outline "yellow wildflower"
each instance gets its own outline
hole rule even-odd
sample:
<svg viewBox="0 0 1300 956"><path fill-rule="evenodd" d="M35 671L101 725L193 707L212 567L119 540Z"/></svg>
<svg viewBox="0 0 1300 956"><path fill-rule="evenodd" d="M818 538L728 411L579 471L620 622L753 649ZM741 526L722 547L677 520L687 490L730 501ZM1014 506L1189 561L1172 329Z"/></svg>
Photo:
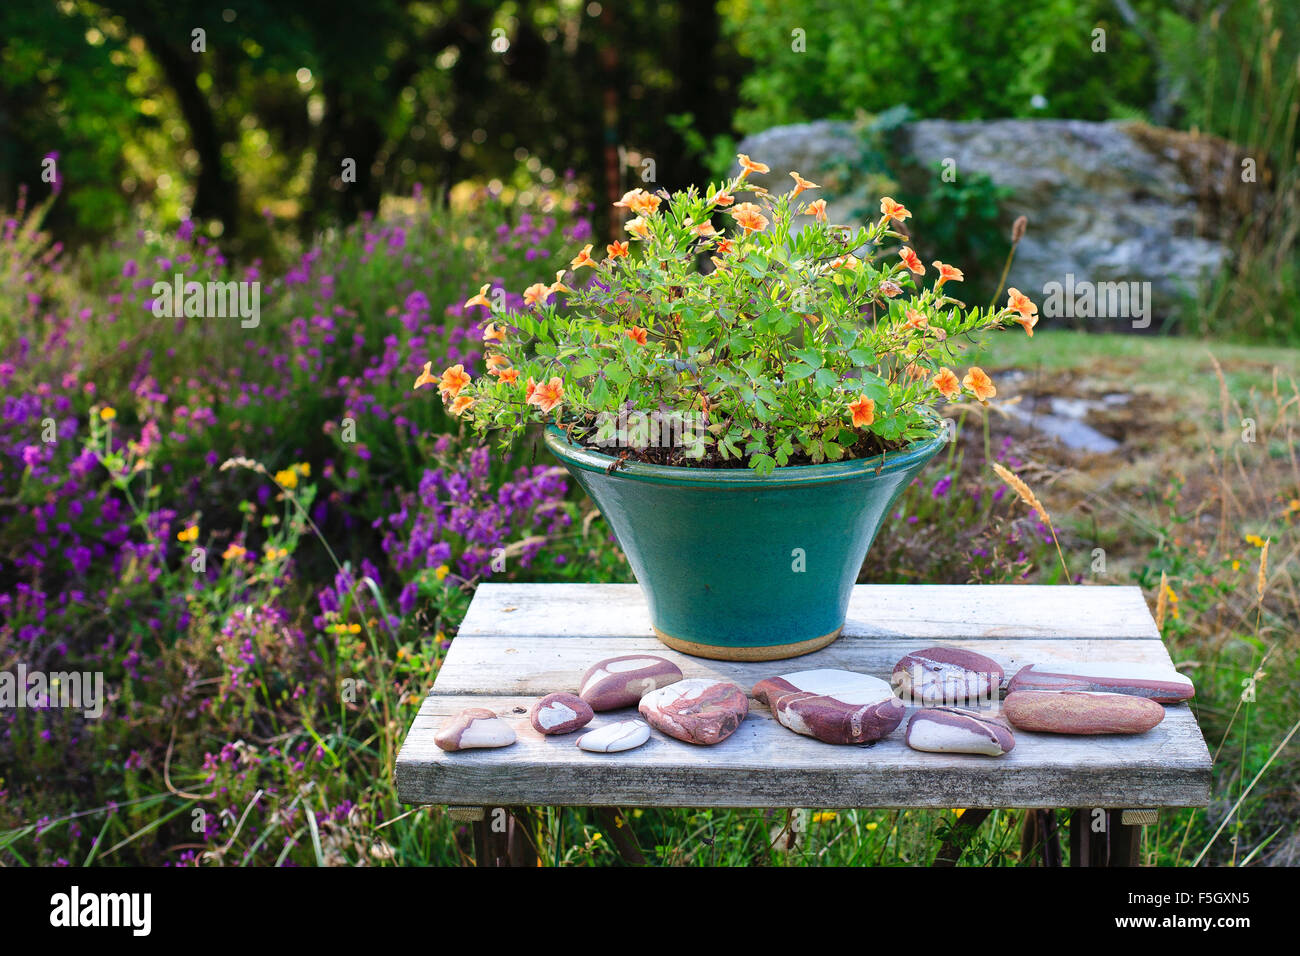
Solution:
<svg viewBox="0 0 1300 956"><path fill-rule="evenodd" d="M115 419L117 414L114 408L110 406L106 406L100 410L99 415L102 421L106 422L110 422Z"/></svg>
<svg viewBox="0 0 1300 956"><path fill-rule="evenodd" d="M446 565L440 565L435 571L435 575L439 581L443 581L450 574L450 568Z"/></svg>
<svg viewBox="0 0 1300 956"><path fill-rule="evenodd" d="M198 526L192 525L177 534L177 540L184 542L192 542L198 539L199 533Z"/></svg>
<svg viewBox="0 0 1300 956"><path fill-rule="evenodd" d="M291 468L279 471L275 474L274 479L278 484L287 489L295 489L298 483L298 473L295 469Z"/></svg>

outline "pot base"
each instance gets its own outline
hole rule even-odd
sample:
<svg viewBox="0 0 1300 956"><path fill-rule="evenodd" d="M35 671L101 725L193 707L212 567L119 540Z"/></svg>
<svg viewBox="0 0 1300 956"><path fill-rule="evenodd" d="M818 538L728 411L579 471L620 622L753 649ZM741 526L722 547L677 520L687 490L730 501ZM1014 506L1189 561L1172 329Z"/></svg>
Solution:
<svg viewBox="0 0 1300 956"><path fill-rule="evenodd" d="M664 633L657 628L653 628L656 637L669 648L693 656L723 661L752 662L773 661L801 656L822 649L836 640L842 632L842 627L825 635L795 643L759 646L728 646L704 644L681 639Z"/></svg>

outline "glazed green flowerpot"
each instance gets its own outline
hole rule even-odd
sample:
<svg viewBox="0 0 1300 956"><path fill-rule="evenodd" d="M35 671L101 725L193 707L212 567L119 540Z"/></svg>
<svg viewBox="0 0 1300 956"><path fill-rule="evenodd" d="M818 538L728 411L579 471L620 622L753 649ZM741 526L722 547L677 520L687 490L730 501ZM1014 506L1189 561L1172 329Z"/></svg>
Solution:
<svg viewBox="0 0 1300 956"><path fill-rule="evenodd" d="M793 657L825 647L841 634L853 585L870 544L898 495L945 443L942 434L883 457L817 465L784 467L763 478L746 468L717 469L663 466L627 461L610 473L615 458L571 443L560 429L550 426L545 441L608 520L646 596L654 632L669 647L693 655L717 659L751 661Z"/></svg>

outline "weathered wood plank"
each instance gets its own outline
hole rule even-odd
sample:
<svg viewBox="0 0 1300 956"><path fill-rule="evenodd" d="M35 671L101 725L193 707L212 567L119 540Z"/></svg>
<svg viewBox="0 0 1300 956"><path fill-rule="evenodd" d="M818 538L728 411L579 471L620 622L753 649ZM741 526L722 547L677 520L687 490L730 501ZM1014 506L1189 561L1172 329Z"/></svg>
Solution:
<svg viewBox="0 0 1300 956"><path fill-rule="evenodd" d="M583 637L495 637L455 638L431 693L443 695L460 694L539 696L558 691L576 692L582 673L601 659L622 654L649 653L675 662L687 677L709 677L737 682L747 691L760 680L787 672L825 667L850 670L889 680L895 664L907 653L926 646L916 639L844 637L823 650L790 660L764 663L726 662L693 657L669 649L653 637L615 639ZM1008 680L1024 663L1035 662L1047 665L1089 661L1130 661L1172 666L1165 646L1158 640L1108 640L1086 639L1071 641L1031 639L947 640L944 645L965 648L987 655L1002 664Z"/></svg>
<svg viewBox="0 0 1300 956"><path fill-rule="evenodd" d="M655 733L649 745L614 756L590 754L575 748L576 735L545 737L534 732L525 717L536 697L438 695L426 698L398 758L396 773L399 796L404 802L445 804L688 807L1039 807L1048 806L1155 807L1206 806L1210 791L1210 759L1194 717L1186 705L1169 707L1165 721L1146 735L1086 738L1017 732L1017 749L1001 758L921 753L906 747L900 730L874 746L838 747L794 734L776 722L765 707L753 703L750 716L730 739L714 747L695 747ZM520 739L511 747L448 754L435 747L432 736L441 723L467 705L488 707L512 721ZM627 716L630 710L597 715L592 727Z"/></svg>
<svg viewBox="0 0 1300 956"><path fill-rule="evenodd" d="M1140 588L1128 586L948 585L856 585L853 591L844 636L930 640L1059 638L1116 639L1159 639ZM632 584L486 584L480 585L459 633L459 637L500 636L588 637L652 637L646 604L639 586Z"/></svg>

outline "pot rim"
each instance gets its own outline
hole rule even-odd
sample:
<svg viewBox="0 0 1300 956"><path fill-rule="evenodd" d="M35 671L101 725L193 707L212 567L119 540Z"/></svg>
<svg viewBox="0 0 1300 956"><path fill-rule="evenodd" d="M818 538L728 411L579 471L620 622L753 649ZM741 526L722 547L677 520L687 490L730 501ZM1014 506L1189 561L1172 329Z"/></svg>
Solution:
<svg viewBox="0 0 1300 956"><path fill-rule="evenodd" d="M600 472L635 481L660 484L718 486L772 486L818 484L891 474L925 462L947 443L946 431L941 429L929 439L920 439L897 453L816 465L791 465L775 468L770 475L760 476L748 468L698 468L625 461L614 473L608 471L610 465L620 459L571 443L558 425L546 425L544 438L548 448L564 463L588 472Z"/></svg>

